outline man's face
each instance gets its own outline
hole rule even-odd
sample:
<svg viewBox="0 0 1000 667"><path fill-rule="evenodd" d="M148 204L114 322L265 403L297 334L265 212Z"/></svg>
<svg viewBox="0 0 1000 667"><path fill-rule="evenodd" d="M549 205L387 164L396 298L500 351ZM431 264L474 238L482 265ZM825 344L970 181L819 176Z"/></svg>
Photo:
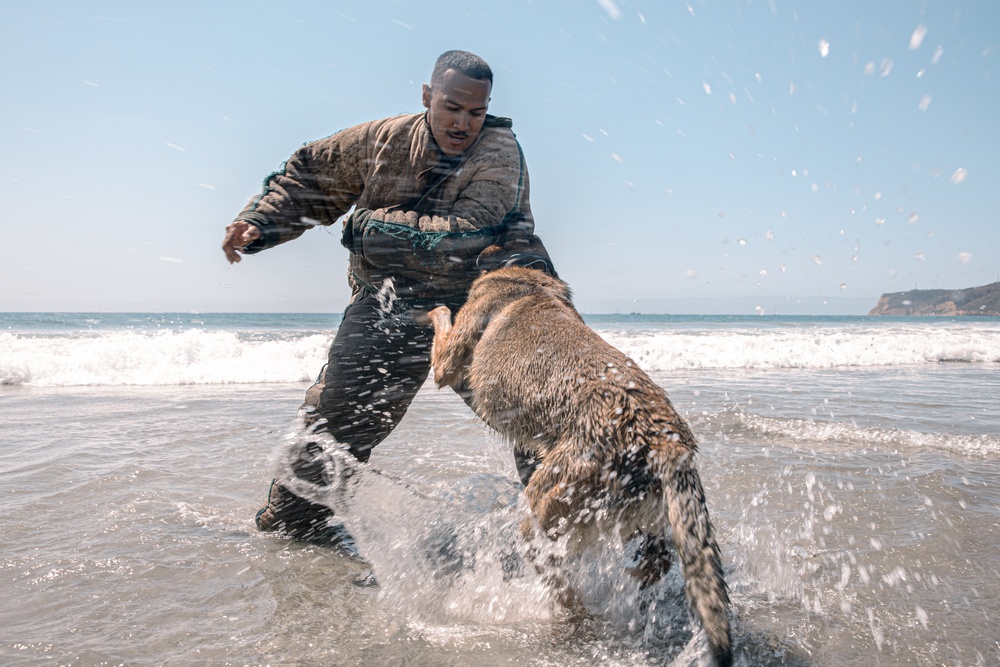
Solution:
<svg viewBox="0 0 1000 667"><path fill-rule="evenodd" d="M491 85L489 81L474 79L452 69L448 69L440 80L423 86L423 105L428 109L427 118L433 135L441 150L449 157L458 156L468 149L476 139L484 123L490 97Z"/></svg>

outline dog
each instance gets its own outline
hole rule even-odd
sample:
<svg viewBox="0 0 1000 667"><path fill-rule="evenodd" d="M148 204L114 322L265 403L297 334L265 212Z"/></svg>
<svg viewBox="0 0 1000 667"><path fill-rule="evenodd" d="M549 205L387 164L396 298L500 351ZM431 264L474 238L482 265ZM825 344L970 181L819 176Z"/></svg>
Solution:
<svg viewBox="0 0 1000 667"><path fill-rule="evenodd" d="M682 567L686 599L705 630L715 662L723 666L732 664L728 590L701 480L695 465L696 441L685 420L675 410L667 396L636 364L589 328L573 306L567 283L534 269L509 267L482 274L472 285L467 301L453 319L449 308L441 306L428 313L435 330L431 355L435 384L469 392L474 411L524 456L536 458L537 466L524 487L532 515L522 527L528 537L536 530L554 540L565 535L578 546L593 540L597 531L618 528L623 540L639 536L643 545L638 565L632 571L643 587L656 582L672 564L667 546L671 538Z"/></svg>

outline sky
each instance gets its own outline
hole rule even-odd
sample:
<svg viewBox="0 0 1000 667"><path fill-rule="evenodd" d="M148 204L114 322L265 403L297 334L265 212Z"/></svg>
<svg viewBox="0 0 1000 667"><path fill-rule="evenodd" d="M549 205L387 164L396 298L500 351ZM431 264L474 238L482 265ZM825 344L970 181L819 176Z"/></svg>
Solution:
<svg viewBox="0 0 1000 667"><path fill-rule="evenodd" d="M7 2L0 37L0 235L0 311L157 312L341 312L349 295L346 280L347 255L336 228L321 228L230 267L220 248L225 227L272 173L297 147L363 121L422 110L420 92L439 53L455 48L473 51L488 60L495 74L490 113L510 117L527 159L536 229L584 313L866 314L883 292L979 286L1000 280L1000 71L1000 4L991 0L792 1L778 0L463 0L75 2Z"/></svg>

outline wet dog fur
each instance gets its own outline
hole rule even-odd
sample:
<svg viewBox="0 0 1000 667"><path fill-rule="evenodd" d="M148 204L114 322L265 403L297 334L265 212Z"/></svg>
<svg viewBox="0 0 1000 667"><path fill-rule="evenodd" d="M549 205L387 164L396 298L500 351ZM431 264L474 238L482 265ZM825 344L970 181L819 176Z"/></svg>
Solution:
<svg viewBox="0 0 1000 667"><path fill-rule="evenodd" d="M471 404L478 415L523 454L536 456L540 462L524 488L533 516L524 527L528 536L536 530L554 540L564 535L577 545L594 540L594 531L619 529L623 540L640 535L645 546L638 565L632 572L645 586L658 580L671 566L667 545L671 538L682 568L686 599L705 630L716 664L729 665L732 661L728 591L700 477L695 466L696 441L684 419L676 412L666 394L635 363L588 328L572 304L567 284L534 269L510 266L478 277L453 323L450 309L440 306L429 314L435 328L432 356L435 384L471 392Z"/></svg>

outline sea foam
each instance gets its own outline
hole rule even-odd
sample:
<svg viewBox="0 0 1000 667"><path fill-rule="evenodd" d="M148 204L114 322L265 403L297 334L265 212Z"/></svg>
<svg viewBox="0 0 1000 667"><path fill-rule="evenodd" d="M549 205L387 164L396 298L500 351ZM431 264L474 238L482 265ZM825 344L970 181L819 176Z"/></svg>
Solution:
<svg viewBox="0 0 1000 667"><path fill-rule="evenodd" d="M331 337L320 333L302 336L284 335L248 337L233 332L196 330L178 331L110 331L80 335L24 335L0 333L0 384L41 386L128 385L163 385L300 382L313 379L324 362Z"/></svg>
<svg viewBox="0 0 1000 667"><path fill-rule="evenodd" d="M868 367L951 362L1000 362L1000 337L996 328L979 329L959 327L943 328L834 328L733 329L714 331L680 332L650 331L624 332L601 332L606 340L629 356L646 371L693 369L771 369L788 368L819 369L841 367Z"/></svg>
<svg viewBox="0 0 1000 667"><path fill-rule="evenodd" d="M832 421L793 419L778 419L752 414L741 414L738 419L742 424L742 436L751 439L763 437L769 441L785 441L801 448L807 444L835 446L850 451L866 448L878 447L892 450L901 449L910 451L943 450L968 456L991 457L1000 453L1000 436L987 434L965 434L926 432L909 429L885 427L864 427L849 423Z"/></svg>
<svg viewBox="0 0 1000 667"><path fill-rule="evenodd" d="M0 385L65 386L98 385L158 385L301 382L313 379L325 361L333 332L317 330L253 331L229 329L143 329L139 328L70 332L0 332ZM656 327L634 329L624 326L598 329L602 336L648 372L702 369L816 369L933 364L947 362L1000 363L1000 326L992 324L935 326L920 324L885 326L742 326Z"/></svg>

